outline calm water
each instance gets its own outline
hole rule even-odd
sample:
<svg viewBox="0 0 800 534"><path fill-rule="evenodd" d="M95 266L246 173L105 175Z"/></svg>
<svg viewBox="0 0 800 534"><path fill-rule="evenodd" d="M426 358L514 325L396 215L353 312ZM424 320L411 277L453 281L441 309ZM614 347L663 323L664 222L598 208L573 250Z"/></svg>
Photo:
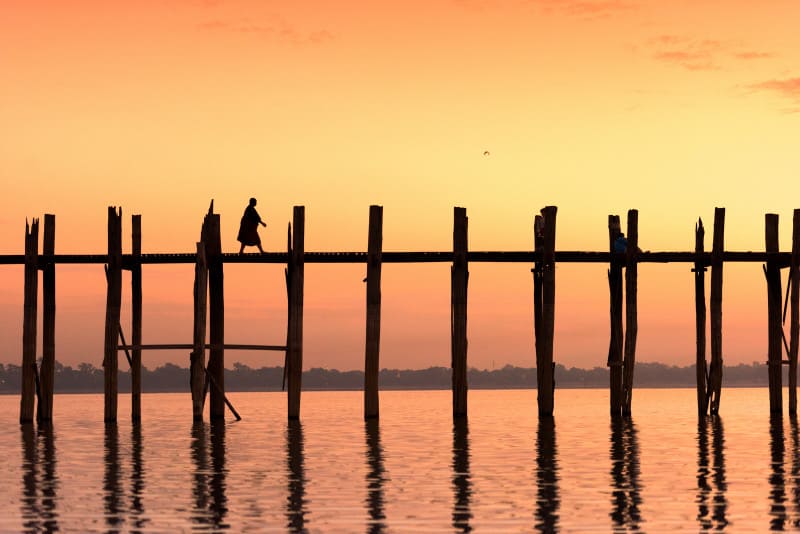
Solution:
<svg viewBox="0 0 800 534"><path fill-rule="evenodd" d="M366 424L361 420L361 392L305 392L301 424L286 424L283 393L233 393L229 396L245 420L221 425L192 424L189 394L144 395L144 424L135 428L125 415L117 426L102 424L102 395L56 396L56 423L51 431L18 425L18 397L0 396L0 482L0 532L28 530L173 532L194 530L348 532L560 531L569 532L724 530L739 532L798 529L800 517L800 432L789 416L770 422L766 389L724 390L722 401L723 417L698 424L693 390L636 390L633 420L612 423L607 415L608 395L603 390L563 390L556 393L555 423L537 421L534 391L470 391L470 421L454 426L450 414L450 392L382 392L380 424ZM128 411L129 397L121 396L121 414Z"/></svg>

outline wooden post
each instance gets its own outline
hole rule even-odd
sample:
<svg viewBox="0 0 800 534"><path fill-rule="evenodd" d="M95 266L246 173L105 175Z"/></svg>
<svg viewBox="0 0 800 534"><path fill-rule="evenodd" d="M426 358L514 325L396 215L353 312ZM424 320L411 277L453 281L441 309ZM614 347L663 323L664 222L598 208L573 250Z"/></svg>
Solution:
<svg viewBox="0 0 800 534"><path fill-rule="evenodd" d="M382 227L382 206L372 205L369 212L369 220L366 289L366 311L367 315L366 324L365 372L364 387L364 419L376 418L379 416L379 357L380 335L381 299Z"/></svg>
<svg viewBox="0 0 800 534"><path fill-rule="evenodd" d="M467 417L467 302L468 268L467 256L468 246L468 220L465 208L455 207L454 212L453 247L453 264L451 268L451 359L452 377L453 417Z"/></svg>
<svg viewBox="0 0 800 534"><path fill-rule="evenodd" d="M224 359L224 274L221 253L220 214L213 214L213 202L206 219L207 229L205 244L206 259L208 265L210 342L213 346L210 350L207 370L211 380L217 384L218 388L211 388L209 401L210 415L211 420L224 419L225 410Z"/></svg>
<svg viewBox="0 0 800 534"><path fill-rule="evenodd" d="M543 255L542 278L542 356L540 364L541 370L536 374L542 378L537 385L537 392L540 417L552 417L554 409L554 325L555 303L555 243L557 206L547 206L541 210L543 221Z"/></svg>
<svg viewBox="0 0 800 534"><path fill-rule="evenodd" d="M626 315L623 372L624 398L623 415L631 415L633 381L638 327L637 311L638 253L638 210L632 209L628 211L627 228L628 232L627 239L625 285L625 299Z"/></svg>
<svg viewBox="0 0 800 534"><path fill-rule="evenodd" d="M208 267L206 261L204 242L200 241L196 246L196 255L194 289L193 299L194 303L193 328L193 350L190 356L190 386L192 395L193 421L202 421L202 416L204 403L205 379L205 350L208 286Z"/></svg>
<svg viewBox="0 0 800 534"><path fill-rule="evenodd" d="M533 275L534 289L533 301L534 307L534 327L535 349L537 376L537 391L542 381L542 373L544 369L542 362L544 352L543 347L542 313L543 291L543 261L544 239L544 218L540 215L535 215L534 220L534 242L535 262L532 271ZM539 402L537 393L537 404Z"/></svg>
<svg viewBox="0 0 800 534"><path fill-rule="evenodd" d="M711 358L709 374L709 380L707 396L709 396L710 414L715 415L719 414L723 368L722 339L722 305L723 267L725 208L715 208L712 252L710 300L710 324Z"/></svg>
<svg viewBox="0 0 800 534"><path fill-rule="evenodd" d="M42 396L37 408L37 422L42 423L52 422L53 408L54 381L55 365L55 314L56 310L55 291L55 263L49 260L43 267L42 271L43 327L43 345L42 360L40 372L40 387ZM44 223L43 256L53 256L55 248L55 215L46 213Z"/></svg>
<svg viewBox="0 0 800 534"><path fill-rule="evenodd" d="M288 371L288 420L298 420L300 412L300 402L302 382L303 357L303 308L304 286L304 206L295 206L293 210L293 225L292 246L289 263L289 335L287 341Z"/></svg>
<svg viewBox="0 0 800 534"><path fill-rule="evenodd" d="M34 405L36 366L37 325L38 317L38 231L39 223L38 219L33 219L29 226L26 219L25 242L23 334L21 381L20 423L32 423L34 416Z"/></svg>
<svg viewBox="0 0 800 534"><path fill-rule="evenodd" d="M790 339L789 362L789 413L793 415L797 413L797 375L798 349L800 345L800 209L795 209L793 215L792 247L789 282L791 290Z"/></svg>
<svg viewBox="0 0 800 534"><path fill-rule="evenodd" d="M104 391L105 395L104 418L105 422L116 422L117 418L118 396L118 353L117 348L119 336L121 300L121 269L122 265L121 236L121 222L122 210L117 211L114 207L108 207L108 257L107 296L105 326L104 361Z"/></svg>
<svg viewBox="0 0 800 534"><path fill-rule="evenodd" d="M616 257L614 244L621 232L619 215L608 215L609 250L611 255L610 266L608 272L608 277L610 297L610 335L609 350L607 362L609 369L610 412L613 417L622 415L623 399L623 329L622 312L623 306L622 263L621 258Z"/></svg>
<svg viewBox="0 0 800 534"><path fill-rule="evenodd" d="M708 411L708 398L706 392L706 378L707 374L706 353L706 314L705 291L705 274L706 268L703 260L704 246L704 227L701 219L697 221L695 239L695 250L697 257L694 265L695 291L696 331L696 380L698 416L704 416Z"/></svg>
<svg viewBox="0 0 800 534"><path fill-rule="evenodd" d="M782 413L782 368L782 326L781 313L782 295L780 273L780 269L777 259L768 259L765 271L767 282L768 304L768 364L770 413L777 414ZM778 214L766 214L765 219L765 232L766 252L778 254L779 250L778 229Z"/></svg>
<svg viewBox="0 0 800 534"><path fill-rule="evenodd" d="M141 215L132 215L132 261L130 266L131 270L131 290L132 328L131 333L133 346L142 345L142 278L141 255ZM132 421L138 423L141 419L141 392L142 388L141 349L132 349L131 354L131 381Z"/></svg>

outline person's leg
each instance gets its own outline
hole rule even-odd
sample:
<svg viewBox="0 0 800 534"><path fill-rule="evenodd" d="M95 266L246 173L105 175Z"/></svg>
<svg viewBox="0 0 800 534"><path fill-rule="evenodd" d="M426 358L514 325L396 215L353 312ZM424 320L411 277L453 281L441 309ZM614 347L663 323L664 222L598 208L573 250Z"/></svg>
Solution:
<svg viewBox="0 0 800 534"><path fill-rule="evenodd" d="M258 245L259 252L260 251L263 255L264 251L260 243Z"/></svg>
<svg viewBox="0 0 800 534"><path fill-rule="evenodd" d="M246 246L242 243L240 247L239 255L240 254L242 254L244 250L244 246Z"/></svg>

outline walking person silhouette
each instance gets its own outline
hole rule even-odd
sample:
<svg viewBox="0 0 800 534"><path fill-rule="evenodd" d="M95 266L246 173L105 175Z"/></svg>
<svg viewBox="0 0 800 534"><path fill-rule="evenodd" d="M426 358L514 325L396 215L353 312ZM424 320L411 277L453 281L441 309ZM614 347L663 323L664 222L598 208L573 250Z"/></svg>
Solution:
<svg viewBox="0 0 800 534"><path fill-rule="evenodd" d="M256 198L250 198L247 206L241 219L237 240L241 243L239 254L243 253L245 246L257 246L260 252L264 253L261 243L260 237L258 233L258 225L267 226L262 220L255 208L257 202Z"/></svg>

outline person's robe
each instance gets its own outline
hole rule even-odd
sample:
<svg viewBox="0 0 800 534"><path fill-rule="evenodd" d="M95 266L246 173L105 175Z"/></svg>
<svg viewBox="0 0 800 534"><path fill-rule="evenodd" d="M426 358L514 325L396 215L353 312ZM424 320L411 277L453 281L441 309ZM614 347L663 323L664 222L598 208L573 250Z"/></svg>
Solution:
<svg viewBox="0 0 800 534"><path fill-rule="evenodd" d="M258 227L261 222L261 219L255 207L248 205L241 219L237 240L246 246L257 246L261 243L259 234L258 233Z"/></svg>

